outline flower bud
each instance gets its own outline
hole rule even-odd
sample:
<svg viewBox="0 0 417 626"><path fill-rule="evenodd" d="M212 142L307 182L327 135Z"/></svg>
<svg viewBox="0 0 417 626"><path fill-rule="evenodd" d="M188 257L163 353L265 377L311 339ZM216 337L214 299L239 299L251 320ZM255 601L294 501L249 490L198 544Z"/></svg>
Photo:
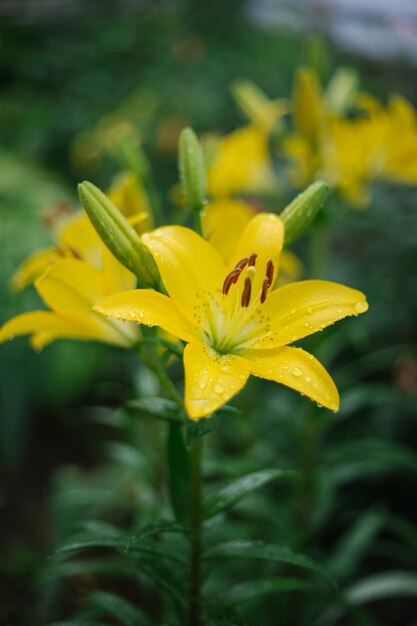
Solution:
<svg viewBox="0 0 417 626"><path fill-rule="evenodd" d="M78 186L80 200L94 227L104 243L115 257L126 267L133 272L145 286L155 286L159 280L159 274L152 256L149 250L142 242L139 236L120 211L102 191L90 182L86 181Z"/></svg>
<svg viewBox="0 0 417 626"><path fill-rule="evenodd" d="M327 196L329 188L327 184L322 181L316 181L294 199L284 210L280 215L285 227L285 246L293 243L302 233L310 223L323 205Z"/></svg>
<svg viewBox="0 0 417 626"><path fill-rule="evenodd" d="M205 195L206 191L205 171L203 153L201 146L197 137L191 128L185 128L181 133L179 141L179 164L180 176L183 190L190 208L197 213L201 212L206 201Z"/></svg>
<svg viewBox="0 0 417 626"><path fill-rule="evenodd" d="M297 72L295 79L295 83L293 93L294 120L297 131L300 134L306 139L313 142L317 139L321 124L321 89L318 77L315 71L307 67L301 67Z"/></svg>

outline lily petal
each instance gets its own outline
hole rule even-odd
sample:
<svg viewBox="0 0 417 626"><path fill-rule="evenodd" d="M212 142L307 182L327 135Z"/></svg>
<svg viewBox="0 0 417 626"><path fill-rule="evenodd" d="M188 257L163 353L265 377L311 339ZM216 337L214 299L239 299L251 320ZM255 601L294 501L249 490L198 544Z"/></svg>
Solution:
<svg viewBox="0 0 417 626"><path fill-rule="evenodd" d="M90 313L90 316L79 314L59 314L48 311L35 311L21 314L8 321L0 330L0 343L19 335L32 334L31 343L34 348L40 349L56 339L96 340L117 345L129 345L129 341L125 340L123 335L109 325L105 325L101 319Z"/></svg>
<svg viewBox="0 0 417 626"><path fill-rule="evenodd" d="M197 327L191 324L188 319L183 316L171 299L164 295L149 289L127 291L112 295L99 301L93 309L98 313L121 320L134 321L149 326L158 326L174 336L186 341L197 341L201 339L201 334Z"/></svg>
<svg viewBox="0 0 417 626"><path fill-rule="evenodd" d="M255 350L245 353L245 358L249 361L252 375L280 383L297 391L307 396L319 404L337 412L339 406L339 395L333 380L325 369L312 355L300 348L284 347L274 350Z"/></svg>
<svg viewBox="0 0 417 626"><path fill-rule="evenodd" d="M28 256L18 268L12 276L11 281L12 288L16 291L23 289L33 283L38 278L58 259L62 258L57 249L53 248L46 248L38 251Z"/></svg>
<svg viewBox="0 0 417 626"><path fill-rule="evenodd" d="M224 404L244 386L250 373L249 364L246 360L239 356L218 354L202 343L189 343L184 350L185 384L185 403L188 414L191 419L198 419L209 415Z"/></svg>
<svg viewBox="0 0 417 626"><path fill-rule="evenodd" d="M256 266L256 271L253 281L252 289L254 293L260 291L265 278L265 272L268 261L272 261L275 271L274 280L276 276L280 254L282 249L284 236L284 227L282 221L277 215L270 213L259 213L252 218L246 227L238 243L235 251L232 257L232 267L242 259L249 256L253 253L257 253Z"/></svg>
<svg viewBox="0 0 417 626"><path fill-rule="evenodd" d="M272 292L261 310L265 319L264 332L251 342L251 348L272 348L284 346L320 330L347 316L357 315L366 312L368 307L364 294L358 291L333 282L317 280L308 280L289 284Z"/></svg>
<svg viewBox="0 0 417 626"><path fill-rule="evenodd" d="M219 254L208 242L191 230L180 226L168 226L143 235L142 239L152 252L164 285L169 295L174 299L181 309L195 324L205 326L205 330L209 330L207 326L210 317L216 314L216 308L220 307L222 285L227 272L224 264Z"/></svg>
<svg viewBox="0 0 417 626"><path fill-rule="evenodd" d="M55 263L35 284L37 291L48 307L57 312L75 312L87 314L91 314L91 307L106 294L106 289L104 275L87 262L77 259L64 259Z"/></svg>

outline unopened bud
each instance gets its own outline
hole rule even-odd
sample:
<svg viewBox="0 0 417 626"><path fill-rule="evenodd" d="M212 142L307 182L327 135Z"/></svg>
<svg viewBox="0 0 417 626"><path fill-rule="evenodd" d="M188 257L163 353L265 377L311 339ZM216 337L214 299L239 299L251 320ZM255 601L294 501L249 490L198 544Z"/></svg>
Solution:
<svg viewBox="0 0 417 626"><path fill-rule="evenodd" d="M284 210L280 215L280 217L284 224L285 230L285 245L291 244L298 238L311 222L324 204L329 188L327 184L322 181L317 181L309 186L306 190L299 194Z"/></svg>
<svg viewBox="0 0 417 626"><path fill-rule="evenodd" d="M197 213L201 212L206 201L206 186L204 161L202 148L196 135L191 128L185 128L181 133L179 141L179 164L180 176L183 190L190 208Z"/></svg>
<svg viewBox="0 0 417 626"><path fill-rule="evenodd" d="M318 77L315 71L307 67L301 67L297 72L293 92L294 121L297 132L308 140L313 142L317 139L321 124L321 89Z"/></svg>
<svg viewBox="0 0 417 626"><path fill-rule="evenodd" d="M158 283L159 274L152 256L148 249L142 242L139 236L120 211L102 191L90 182L85 181L78 186L80 200L90 220L103 242L115 257L126 267L133 272L145 286L154 286Z"/></svg>

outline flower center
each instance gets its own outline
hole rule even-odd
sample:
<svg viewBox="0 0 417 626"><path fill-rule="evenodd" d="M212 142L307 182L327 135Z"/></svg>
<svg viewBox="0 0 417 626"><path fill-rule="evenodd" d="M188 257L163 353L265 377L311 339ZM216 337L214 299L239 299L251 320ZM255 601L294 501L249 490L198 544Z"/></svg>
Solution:
<svg viewBox="0 0 417 626"><path fill-rule="evenodd" d="M252 279L256 271L256 261L258 256L256 253L252 253L249 257L245 257L238 262L230 273L225 278L222 291L225 296L227 296L232 286L237 283L246 267L246 274L240 302L242 308L247 308L250 304L252 293ZM262 284L260 298L260 303L263 304L266 300L268 291L272 284L274 275L274 267L273 263L270 259L267 263L265 277Z"/></svg>

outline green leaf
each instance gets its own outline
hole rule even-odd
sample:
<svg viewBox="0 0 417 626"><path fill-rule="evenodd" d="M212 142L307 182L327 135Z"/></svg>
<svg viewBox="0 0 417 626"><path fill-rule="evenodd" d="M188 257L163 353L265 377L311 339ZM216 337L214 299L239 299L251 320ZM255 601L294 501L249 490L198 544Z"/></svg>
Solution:
<svg viewBox="0 0 417 626"><path fill-rule="evenodd" d="M202 418L198 420L193 420L187 419L186 423L187 435L187 442L189 445L194 441L199 438L204 436L211 431L216 427L218 423L217 414L213 414L212 416L206 418Z"/></svg>
<svg viewBox="0 0 417 626"><path fill-rule="evenodd" d="M357 520L349 529L332 552L332 555L327 564L327 568L338 581L346 580L353 574L361 559L372 544L377 534L383 525L386 515L379 511L370 511Z"/></svg>
<svg viewBox="0 0 417 626"><path fill-rule="evenodd" d="M244 497L248 494L262 487L272 481L280 478L295 477L295 472L288 470L268 469L251 473L234 480L224 487L213 497L208 500L206 507L206 517L210 517L231 508Z"/></svg>
<svg viewBox="0 0 417 626"><path fill-rule="evenodd" d="M66 621L62 621L50 623L46 626L108 626L108 623L89 620L90 619L85 619L77 618L76 620Z"/></svg>
<svg viewBox="0 0 417 626"><path fill-rule="evenodd" d="M305 555L295 553L289 548L285 546L279 546L259 541L241 541L233 541L217 545L207 550L204 556L206 559L238 557L239 558L252 558L272 561L295 565L314 572L324 577L336 588L337 584L331 576L317 563Z"/></svg>
<svg viewBox="0 0 417 626"><path fill-rule="evenodd" d="M361 604L387 598L417 597L417 574L400 570L387 572L368 577L354 584L346 591L345 596L348 601L355 604Z"/></svg>
<svg viewBox="0 0 417 626"><path fill-rule="evenodd" d="M104 522L94 522L92 521L82 525L87 529L64 541L53 554L58 555L80 550L89 548L100 547L120 548L125 546L128 540L127 535L113 526Z"/></svg>
<svg viewBox="0 0 417 626"><path fill-rule="evenodd" d="M139 555L139 560L143 554L148 554L160 558L170 559L179 563L188 564L187 560L183 554L179 554L178 551L173 549L165 543L141 539L133 543L130 543L128 548L126 548L126 552L132 556Z"/></svg>
<svg viewBox="0 0 417 626"><path fill-rule="evenodd" d="M267 595L303 590L317 590L317 586L305 580L292 578L269 578L241 583L233 587L225 593L225 602L228 604L238 604L255 601L262 598Z"/></svg>
<svg viewBox="0 0 417 626"><path fill-rule="evenodd" d="M176 517L178 521L187 524L189 520L190 490L190 471L189 454L184 439L184 434L182 425L172 423L169 425L168 442L169 489L172 506Z"/></svg>
<svg viewBox="0 0 417 626"><path fill-rule="evenodd" d="M114 616L122 623L126 626L146 626L151 623L147 616L140 610L124 598L108 592L97 591L89 594L88 597L90 603L97 607Z"/></svg>
<svg viewBox="0 0 417 626"><path fill-rule="evenodd" d="M126 403L124 406L131 414L135 415L135 413L144 414L142 413L170 422L184 423L183 419L179 413L178 407L175 402L164 398L155 397L153 398L144 398L132 400Z"/></svg>

